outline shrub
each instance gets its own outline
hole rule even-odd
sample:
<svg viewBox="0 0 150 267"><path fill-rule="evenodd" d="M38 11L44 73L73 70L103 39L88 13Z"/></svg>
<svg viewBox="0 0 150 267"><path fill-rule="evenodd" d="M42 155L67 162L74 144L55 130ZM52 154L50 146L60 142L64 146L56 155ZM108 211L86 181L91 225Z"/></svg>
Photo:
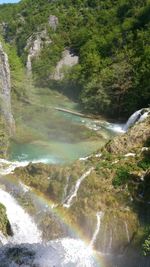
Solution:
<svg viewBox="0 0 150 267"><path fill-rule="evenodd" d="M116 187L126 184L130 178L130 176L131 176L127 167L124 167L122 166L118 168L116 172L116 174L113 180L113 185Z"/></svg>

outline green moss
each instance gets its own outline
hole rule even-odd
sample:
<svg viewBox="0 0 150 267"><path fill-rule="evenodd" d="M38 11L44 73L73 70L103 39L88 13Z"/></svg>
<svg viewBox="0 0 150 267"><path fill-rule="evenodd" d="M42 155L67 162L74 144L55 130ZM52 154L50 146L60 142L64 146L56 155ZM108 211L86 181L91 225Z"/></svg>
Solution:
<svg viewBox="0 0 150 267"><path fill-rule="evenodd" d="M3 118L0 114L0 158L6 158L7 154L8 147L9 141L9 137L5 123Z"/></svg>
<svg viewBox="0 0 150 267"><path fill-rule="evenodd" d="M138 163L138 166L144 170L148 170L146 169L150 168L150 150L149 150L145 152L143 156L142 161L141 159Z"/></svg>
<svg viewBox="0 0 150 267"><path fill-rule="evenodd" d="M6 209L0 202L0 232L1 232L5 235L11 235L12 233L9 221L8 220L6 213Z"/></svg>
<svg viewBox="0 0 150 267"><path fill-rule="evenodd" d="M115 187L120 186L126 184L129 180L131 176L129 172L128 168L122 166L118 168L116 172L116 174L113 180L113 184Z"/></svg>

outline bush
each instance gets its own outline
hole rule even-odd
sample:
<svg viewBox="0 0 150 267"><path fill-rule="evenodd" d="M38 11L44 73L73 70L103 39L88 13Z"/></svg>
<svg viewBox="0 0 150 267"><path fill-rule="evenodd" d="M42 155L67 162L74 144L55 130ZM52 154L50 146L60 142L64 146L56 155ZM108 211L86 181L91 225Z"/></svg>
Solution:
<svg viewBox="0 0 150 267"><path fill-rule="evenodd" d="M116 174L113 180L113 185L116 187L126 184L129 180L131 175L130 174L128 168L126 167L120 166L122 167L120 167L117 169Z"/></svg>
<svg viewBox="0 0 150 267"><path fill-rule="evenodd" d="M145 240L142 246L144 256L146 256L150 255L150 233L147 238Z"/></svg>

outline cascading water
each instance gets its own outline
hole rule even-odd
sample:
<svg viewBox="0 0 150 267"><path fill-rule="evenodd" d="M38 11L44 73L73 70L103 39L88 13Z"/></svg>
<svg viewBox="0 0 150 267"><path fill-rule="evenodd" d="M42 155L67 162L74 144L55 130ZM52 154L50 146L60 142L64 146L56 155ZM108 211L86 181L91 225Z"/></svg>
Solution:
<svg viewBox="0 0 150 267"><path fill-rule="evenodd" d="M32 244L34 245L27 244L18 246L10 247L6 246L0 250L0 262L2 262L8 267L36 267L34 266L43 267L96 267L100 267L100 265L93 256L93 252L91 248L87 247L83 241L73 239L65 238L63 239L50 241L49 243L45 244ZM12 261L13 255L15 259L15 255L17 255L16 260Z"/></svg>
<svg viewBox="0 0 150 267"><path fill-rule="evenodd" d="M7 175L13 172L16 168L21 167L25 167L31 162L29 161L9 161L4 159L0 159L0 174L3 175ZM40 160L33 160L32 163L47 163L47 159L42 159Z"/></svg>
<svg viewBox="0 0 150 267"><path fill-rule="evenodd" d="M128 227L128 225L126 221L124 223L125 226L125 230L127 238L128 244L130 241L130 237Z"/></svg>
<svg viewBox="0 0 150 267"><path fill-rule="evenodd" d="M99 263L95 260L92 248L88 246L82 241L79 239L66 238L54 240L47 242L42 242L42 234L35 223L31 218L16 201L10 194L1 189L0 190L0 201L6 208L7 215L11 225L13 233L13 237L5 237L0 233L0 240L3 245L0 249L0 263L3 262L4 266L10 267L15 266L13 267L26 266L31 267L35 266L44 267L50 267L54 266L61 267L76 267L74 266L83 267L100 267Z"/></svg>
<svg viewBox="0 0 150 267"><path fill-rule="evenodd" d="M150 112L150 109L149 108L143 109L145 108L138 110L131 115L125 125L123 129L125 131L126 131L137 122L140 122L147 118Z"/></svg>
<svg viewBox="0 0 150 267"><path fill-rule="evenodd" d="M26 161L27 162L23 161L25 162L20 162L16 161L12 162L4 159L0 159L0 174L3 175L7 175L11 173L18 167L24 167L28 165L30 163Z"/></svg>
<svg viewBox="0 0 150 267"><path fill-rule="evenodd" d="M120 133L124 133L132 126L137 122L140 122L146 119L150 113L150 109L148 108L144 108L139 110L138 110L131 115L125 124L121 124L111 123L105 122L104 125L106 128L114 132Z"/></svg>
<svg viewBox="0 0 150 267"><path fill-rule="evenodd" d="M98 238L100 232L101 226L101 222L103 215L102 211L96 214L97 221L95 229L89 246L85 245L85 243L78 239L73 239L67 238L59 239L43 243L43 241L41 237L42 235L37 226L32 219L16 201L11 195L0 189L0 203L3 203L7 211L7 215L11 225L14 236L7 238L0 234L0 239L3 244L7 244L0 248L0 263L4 261L4 266L11 267L27 266L52 267L52 266L59 267L94 267L100 266L93 257L93 248ZM63 203L64 207L68 208L72 205L73 201L77 196L78 191L83 180L92 172L93 168L91 168L83 174L77 181L71 192ZM8 174L14 171L14 169L20 166L25 166L29 164L29 161L17 162L19 161L13 162L1 159L0 160L0 173L4 175ZM112 243L112 230L110 230L110 236L107 253L111 251ZM130 238L128 228L128 226L125 222L125 230L128 242L130 241ZM12 253L15 257L16 250L19 258L18 263L12 259ZM68 189L69 178L68 177L66 186L64 189L64 196L66 196ZM140 118L139 121L144 119L149 114L145 112ZM25 185L20 184L23 189L25 193L30 189L23 186ZM117 265L120 266L125 266L123 265Z"/></svg>
<svg viewBox="0 0 150 267"><path fill-rule="evenodd" d="M80 185L85 178L90 175L90 173L95 169L92 167L82 175L77 181L75 187L73 191L68 197L63 205L65 208L69 208L71 205L73 200L77 195L77 193L79 189Z"/></svg>
<svg viewBox="0 0 150 267"><path fill-rule="evenodd" d="M67 196L67 191L69 184L70 176L68 175L66 180L66 184L64 188L64 192L62 200L62 205L65 201Z"/></svg>
<svg viewBox="0 0 150 267"><path fill-rule="evenodd" d="M12 228L13 234L13 236L9 238L8 239L7 241L15 244L28 243L36 243L41 241L41 233L38 229L36 225L31 218L16 201L10 194L1 189L0 190L0 203L2 203L6 208L7 215Z"/></svg>
<svg viewBox="0 0 150 267"><path fill-rule="evenodd" d="M97 237L100 230L101 224L101 220L104 215L105 214L101 211L99 212L97 212L96 215L97 221L96 228L90 243L90 247L93 247L95 242L96 242Z"/></svg>
<svg viewBox="0 0 150 267"><path fill-rule="evenodd" d="M110 250L111 252L113 239L113 233L111 228L110 230L110 235L109 233L110 237L109 243L108 247L108 250L107 250L109 254Z"/></svg>

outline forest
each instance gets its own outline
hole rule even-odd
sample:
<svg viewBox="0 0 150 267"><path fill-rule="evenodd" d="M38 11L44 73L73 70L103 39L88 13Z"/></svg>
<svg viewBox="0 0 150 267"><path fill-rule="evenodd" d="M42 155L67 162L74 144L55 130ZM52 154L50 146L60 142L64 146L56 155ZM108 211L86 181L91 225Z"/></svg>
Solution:
<svg viewBox="0 0 150 267"><path fill-rule="evenodd" d="M150 101L150 14L150 0L91 0L80 0L76 1L72 0L60 0L54 1L44 0L22 0L19 4L11 5L2 5L0 11L1 31L5 40L14 46L24 65L26 61L27 55L26 45L29 37L36 33L46 29L47 34L52 42L51 46L46 42L39 56L33 61L33 70L35 82L38 85L52 87L61 90L66 94L80 102L81 106L83 110L94 114L105 114L110 117L126 118L136 110L149 105ZM62 52L65 48L69 48L74 54L79 56L79 63L71 69L62 82L53 83L50 78L50 74L61 57ZM58 26L56 30L49 28L48 19L51 14L58 18Z"/></svg>

